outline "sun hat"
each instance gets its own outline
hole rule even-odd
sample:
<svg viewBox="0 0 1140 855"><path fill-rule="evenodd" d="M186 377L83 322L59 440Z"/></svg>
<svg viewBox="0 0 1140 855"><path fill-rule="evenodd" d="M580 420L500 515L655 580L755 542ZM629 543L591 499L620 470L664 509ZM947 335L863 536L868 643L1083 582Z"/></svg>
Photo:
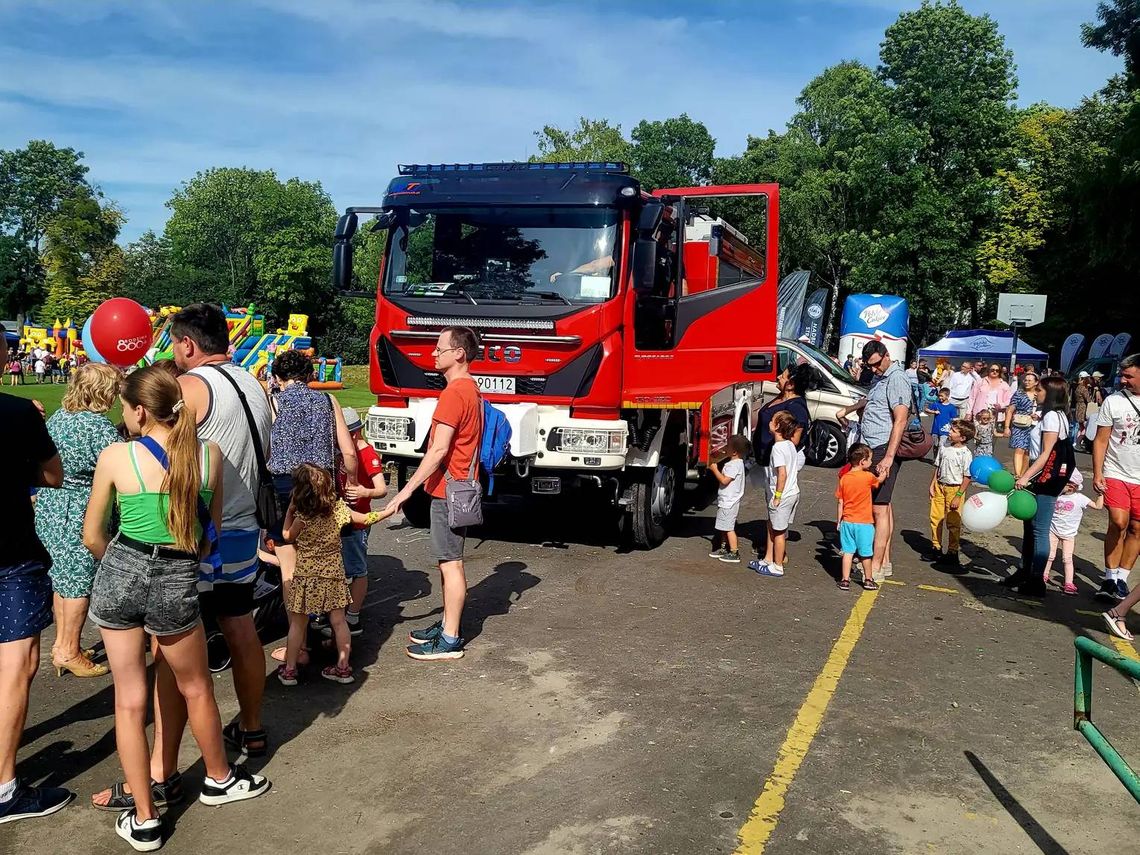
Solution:
<svg viewBox="0 0 1140 855"><path fill-rule="evenodd" d="M1083 485L1083 476L1078 469L1074 469L1070 476L1069 481L1071 483L1076 487L1078 491L1082 489Z"/></svg>
<svg viewBox="0 0 1140 855"><path fill-rule="evenodd" d="M1086 371L1081 371L1078 375L1079 378L1086 378L1090 377L1090 374Z"/></svg>
<svg viewBox="0 0 1140 855"><path fill-rule="evenodd" d="M343 407L342 411L346 423L347 429L350 433L358 431L362 428L362 421L359 415L355 409L351 407Z"/></svg>
<svg viewBox="0 0 1140 855"><path fill-rule="evenodd" d="M1094 371L1092 374L1093 377L1102 377L1104 376L1103 372L1098 371Z"/></svg>

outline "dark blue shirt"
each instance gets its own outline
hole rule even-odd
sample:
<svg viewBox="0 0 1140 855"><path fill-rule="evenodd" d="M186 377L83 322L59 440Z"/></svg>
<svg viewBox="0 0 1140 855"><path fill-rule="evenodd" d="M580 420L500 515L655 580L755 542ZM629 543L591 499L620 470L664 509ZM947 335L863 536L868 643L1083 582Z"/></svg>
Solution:
<svg viewBox="0 0 1140 855"><path fill-rule="evenodd" d="M795 397L784 401L770 403L761 409L758 419L758 423L753 438L754 454L757 461L762 465L767 465L771 449L775 442L775 438L771 432L769 424L774 414L780 411L790 412L796 419L797 423L804 429L798 448L803 448L807 438L807 429L810 424L810 416L804 397Z"/></svg>

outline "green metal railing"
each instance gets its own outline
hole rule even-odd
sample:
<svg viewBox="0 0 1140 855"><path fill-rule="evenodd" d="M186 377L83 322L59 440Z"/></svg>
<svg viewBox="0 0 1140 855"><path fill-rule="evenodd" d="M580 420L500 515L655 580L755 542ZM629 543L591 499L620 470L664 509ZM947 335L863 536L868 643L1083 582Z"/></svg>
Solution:
<svg viewBox="0 0 1140 855"><path fill-rule="evenodd" d="M1097 659L1129 677L1140 681L1140 661L1127 657L1086 637L1076 637L1074 713L1074 728L1082 734L1137 801L1140 802L1140 777L1126 762L1092 721L1092 659Z"/></svg>

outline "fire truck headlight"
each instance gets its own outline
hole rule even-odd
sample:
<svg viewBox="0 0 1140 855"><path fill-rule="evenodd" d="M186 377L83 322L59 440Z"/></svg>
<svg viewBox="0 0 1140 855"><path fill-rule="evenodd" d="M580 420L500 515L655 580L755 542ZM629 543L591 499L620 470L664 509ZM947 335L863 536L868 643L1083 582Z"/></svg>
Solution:
<svg viewBox="0 0 1140 855"><path fill-rule="evenodd" d="M367 421L367 436L370 441L405 441L414 439L413 419L406 417L383 415L369 415Z"/></svg>
<svg viewBox="0 0 1140 855"><path fill-rule="evenodd" d="M616 429L561 427L551 430L547 445L548 449L565 453L600 454L621 454L625 452L628 431Z"/></svg>

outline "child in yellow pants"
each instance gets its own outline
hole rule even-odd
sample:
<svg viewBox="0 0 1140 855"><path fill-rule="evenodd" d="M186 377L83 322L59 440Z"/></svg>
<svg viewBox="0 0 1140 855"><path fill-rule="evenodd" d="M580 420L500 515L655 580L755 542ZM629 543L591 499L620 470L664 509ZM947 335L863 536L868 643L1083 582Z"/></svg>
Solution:
<svg viewBox="0 0 1140 855"><path fill-rule="evenodd" d="M960 563L959 555L961 526L961 516L960 509L970 482L970 467L973 457L966 443L975 436L975 430L971 423L957 419L952 421L949 429L948 444L939 448L929 491L931 499L930 516L932 553L927 557L930 561L956 565ZM941 531L945 523L948 552L943 557Z"/></svg>

